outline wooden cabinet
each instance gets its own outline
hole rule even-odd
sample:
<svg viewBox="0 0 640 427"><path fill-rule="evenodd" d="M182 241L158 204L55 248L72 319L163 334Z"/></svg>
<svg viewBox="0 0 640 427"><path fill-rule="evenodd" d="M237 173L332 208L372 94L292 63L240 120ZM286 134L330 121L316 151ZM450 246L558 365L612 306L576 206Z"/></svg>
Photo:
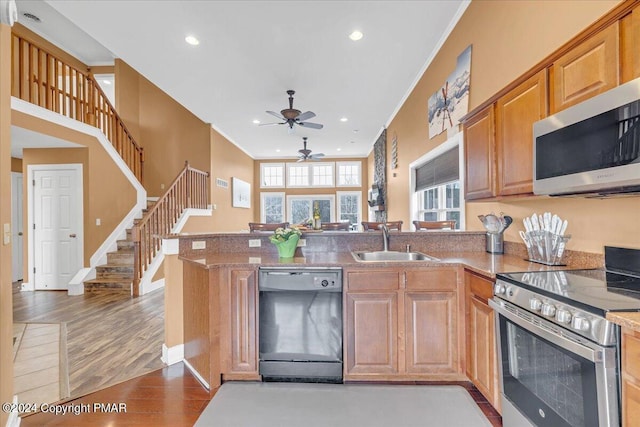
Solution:
<svg viewBox="0 0 640 427"><path fill-rule="evenodd" d="M495 197L495 143L494 145L495 133L494 107L492 103L486 108L477 112L469 120L464 123L465 155L465 200L470 200Z"/></svg>
<svg viewBox="0 0 640 427"><path fill-rule="evenodd" d="M503 96L496 102L496 135L497 195L506 195L525 194L533 192L533 124L547 116L547 74L545 69L538 73Z"/></svg>
<svg viewBox="0 0 640 427"><path fill-rule="evenodd" d="M492 296L493 282L472 272L465 271L466 329L466 374L477 388L498 411L500 411L500 398L496 348L495 331L494 327L495 323L493 310L488 306L488 301Z"/></svg>
<svg viewBox="0 0 640 427"><path fill-rule="evenodd" d="M258 349L257 300L258 296L257 279L257 269L223 269L221 273L222 277L221 296L222 340L221 339L222 369L225 380L240 379L259 379L258 370Z"/></svg>
<svg viewBox="0 0 640 427"><path fill-rule="evenodd" d="M622 423L623 427L628 427L640 425L640 365L638 362L640 359L640 333L623 327L622 334L622 347L621 351L622 359Z"/></svg>
<svg viewBox="0 0 640 427"><path fill-rule="evenodd" d="M395 268L369 270L345 270L345 380L368 379L393 380L426 379L463 379L459 346L461 341L458 320L462 305L460 296L457 290L457 272L454 268L402 269Z"/></svg>
<svg viewBox="0 0 640 427"><path fill-rule="evenodd" d="M613 88L619 84L619 66L620 62L619 53L619 23L616 22L578 45L554 61L550 68L551 82L551 103L550 110L552 114Z"/></svg>
<svg viewBox="0 0 640 427"><path fill-rule="evenodd" d="M640 45L640 5L637 5L632 11L620 20L620 41L621 83L625 83L636 78L640 77L640 50L636 47Z"/></svg>

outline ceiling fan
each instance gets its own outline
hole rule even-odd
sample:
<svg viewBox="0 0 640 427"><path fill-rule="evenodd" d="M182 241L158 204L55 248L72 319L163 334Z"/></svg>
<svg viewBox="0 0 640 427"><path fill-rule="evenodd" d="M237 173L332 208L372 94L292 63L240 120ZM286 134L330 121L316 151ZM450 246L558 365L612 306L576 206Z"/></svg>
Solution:
<svg viewBox="0 0 640 427"><path fill-rule="evenodd" d="M289 108L281 110L280 114L272 111L266 111L269 115L275 116L283 122L262 124L260 125L279 125L288 124L289 130L293 130L295 124L305 128L322 129L324 125L316 123L308 122L304 120L311 119L317 115L309 110L303 113L299 110L293 108L293 96L296 92L293 90L288 90L287 93L289 96Z"/></svg>
<svg viewBox="0 0 640 427"><path fill-rule="evenodd" d="M323 153L310 154L313 152L311 150L307 149L307 137L303 137L303 140L304 148L297 151L300 153L299 158L296 162L302 162L308 160L317 161L326 155Z"/></svg>

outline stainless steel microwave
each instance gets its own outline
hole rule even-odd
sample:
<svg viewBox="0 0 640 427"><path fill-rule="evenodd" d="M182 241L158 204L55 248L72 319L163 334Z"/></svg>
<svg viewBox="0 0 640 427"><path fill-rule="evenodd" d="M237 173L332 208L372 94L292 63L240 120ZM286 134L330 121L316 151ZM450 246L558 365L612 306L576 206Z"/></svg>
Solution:
<svg viewBox="0 0 640 427"><path fill-rule="evenodd" d="M537 122L533 125L534 143L533 188L534 194L551 195L603 195L640 193L640 77Z"/></svg>

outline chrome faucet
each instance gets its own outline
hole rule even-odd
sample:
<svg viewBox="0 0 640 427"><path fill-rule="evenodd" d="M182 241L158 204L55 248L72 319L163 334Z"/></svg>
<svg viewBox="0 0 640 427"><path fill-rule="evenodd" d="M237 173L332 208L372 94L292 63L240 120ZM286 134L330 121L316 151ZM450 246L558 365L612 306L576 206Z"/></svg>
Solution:
<svg viewBox="0 0 640 427"><path fill-rule="evenodd" d="M387 252L389 249L389 238L390 238L389 234L389 230L386 224L380 224L379 229L383 230L382 231L383 241L383 251Z"/></svg>

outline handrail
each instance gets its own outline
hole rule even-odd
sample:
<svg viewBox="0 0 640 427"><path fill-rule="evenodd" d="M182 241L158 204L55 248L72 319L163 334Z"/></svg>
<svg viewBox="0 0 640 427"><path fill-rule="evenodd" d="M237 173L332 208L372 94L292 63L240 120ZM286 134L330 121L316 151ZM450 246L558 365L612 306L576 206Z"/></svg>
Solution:
<svg viewBox="0 0 640 427"><path fill-rule="evenodd" d="M98 128L102 131L139 181L143 182L144 150L134 139L115 109L90 73L67 64L53 54L16 34L12 34L12 96Z"/></svg>
<svg viewBox="0 0 640 427"><path fill-rule="evenodd" d="M140 282L145 272L159 251L161 246L162 236L169 234L182 214L184 210L189 208L204 209L208 208L208 181L209 173L190 167L188 162L185 162L185 166L166 191L159 199L132 228L132 238L134 245L134 262L133 293L134 297L140 295Z"/></svg>

